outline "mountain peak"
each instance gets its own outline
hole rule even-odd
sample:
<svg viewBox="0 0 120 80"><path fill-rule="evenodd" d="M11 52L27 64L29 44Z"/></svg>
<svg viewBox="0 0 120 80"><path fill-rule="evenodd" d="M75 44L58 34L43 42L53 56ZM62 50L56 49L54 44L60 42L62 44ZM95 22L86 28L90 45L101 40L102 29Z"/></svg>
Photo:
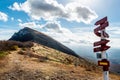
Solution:
<svg viewBox="0 0 120 80"><path fill-rule="evenodd" d="M35 42L48 47L61 51L70 55L72 55L76 57L79 57L75 52L70 49L59 42L48 36L42 33L27 27L26 27L22 29L13 35L9 40L21 41L22 42L30 41Z"/></svg>
<svg viewBox="0 0 120 80"><path fill-rule="evenodd" d="M28 27L24 27L24 28L20 30L27 31L36 31Z"/></svg>
<svg viewBox="0 0 120 80"><path fill-rule="evenodd" d="M26 27L22 28L25 29L30 29L32 28Z"/></svg>

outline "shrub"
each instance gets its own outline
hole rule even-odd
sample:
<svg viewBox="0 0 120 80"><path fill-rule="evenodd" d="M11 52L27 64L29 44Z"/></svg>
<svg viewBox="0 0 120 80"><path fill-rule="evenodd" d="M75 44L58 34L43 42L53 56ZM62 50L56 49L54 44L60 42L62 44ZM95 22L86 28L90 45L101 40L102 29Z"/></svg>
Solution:
<svg viewBox="0 0 120 80"><path fill-rule="evenodd" d="M25 52L21 50L21 51L18 52L18 54L25 55Z"/></svg>
<svg viewBox="0 0 120 80"><path fill-rule="evenodd" d="M4 58L8 53L3 51L0 51L0 59Z"/></svg>
<svg viewBox="0 0 120 80"><path fill-rule="evenodd" d="M30 48L34 45L33 44L32 42L26 42L12 41L0 41L0 51L6 51L13 50L17 50L19 46L19 48Z"/></svg>
<svg viewBox="0 0 120 80"><path fill-rule="evenodd" d="M26 51L28 49L26 48L22 48L23 51Z"/></svg>
<svg viewBox="0 0 120 80"><path fill-rule="evenodd" d="M9 48L12 50L18 50L18 46L16 45L12 46Z"/></svg>

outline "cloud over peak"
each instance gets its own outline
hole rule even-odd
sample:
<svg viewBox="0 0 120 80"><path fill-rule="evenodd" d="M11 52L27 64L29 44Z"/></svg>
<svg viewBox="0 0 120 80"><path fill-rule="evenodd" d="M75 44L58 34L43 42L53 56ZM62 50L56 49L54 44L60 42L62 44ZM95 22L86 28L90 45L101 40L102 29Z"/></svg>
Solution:
<svg viewBox="0 0 120 80"><path fill-rule="evenodd" d="M59 22L55 22L57 21L53 22L48 22L42 27L45 29L51 32L62 33L63 33L61 25L60 26Z"/></svg>
<svg viewBox="0 0 120 80"><path fill-rule="evenodd" d="M35 28L40 28L40 25L38 25L34 22L30 22L22 23L20 21L19 25L20 27L24 27Z"/></svg>
<svg viewBox="0 0 120 80"><path fill-rule="evenodd" d="M30 17L34 19L39 20L42 18L46 20L52 20L60 18L62 18L69 21L73 21L80 22L89 23L96 18L97 18L97 14L94 11L87 7L77 3L69 3L65 6L62 6L64 5L58 3L57 0L28 0L23 3L19 3L15 2L12 6L9 6L9 9L20 11L23 11L27 13Z"/></svg>

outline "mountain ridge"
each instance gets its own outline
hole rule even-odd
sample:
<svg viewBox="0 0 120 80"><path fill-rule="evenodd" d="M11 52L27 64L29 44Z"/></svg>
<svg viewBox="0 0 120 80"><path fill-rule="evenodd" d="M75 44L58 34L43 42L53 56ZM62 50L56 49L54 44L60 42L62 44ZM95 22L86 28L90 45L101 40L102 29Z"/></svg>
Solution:
<svg viewBox="0 0 120 80"><path fill-rule="evenodd" d="M76 57L81 57L74 52L74 51L65 46L59 42L55 40L47 35L32 29L27 27L24 28L20 30L16 33L14 33L14 34L9 40L21 41L22 42L30 41L38 43L51 48L64 52L70 55L72 55Z"/></svg>

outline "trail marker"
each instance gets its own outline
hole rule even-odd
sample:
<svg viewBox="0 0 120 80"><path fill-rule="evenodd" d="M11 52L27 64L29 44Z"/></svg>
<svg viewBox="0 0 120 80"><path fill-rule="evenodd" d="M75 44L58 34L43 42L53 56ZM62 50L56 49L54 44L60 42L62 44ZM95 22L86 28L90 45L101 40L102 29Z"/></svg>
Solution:
<svg viewBox="0 0 120 80"><path fill-rule="evenodd" d="M110 64L108 60L107 61L106 50L107 50L111 47L106 44L111 40L107 40L108 37L109 39L109 35L105 32L106 27L108 27L109 23L107 20L107 17L105 17L102 19L97 21L97 22L94 24L98 27L94 29L94 32L96 36L100 37L100 41L94 42L93 46L94 44L94 48L93 51L97 54L97 58L101 58L100 57L103 59L98 61L98 66L102 66L103 68L103 70L104 80L109 80L109 68ZM102 53L101 54L101 55L97 53L96 52Z"/></svg>

